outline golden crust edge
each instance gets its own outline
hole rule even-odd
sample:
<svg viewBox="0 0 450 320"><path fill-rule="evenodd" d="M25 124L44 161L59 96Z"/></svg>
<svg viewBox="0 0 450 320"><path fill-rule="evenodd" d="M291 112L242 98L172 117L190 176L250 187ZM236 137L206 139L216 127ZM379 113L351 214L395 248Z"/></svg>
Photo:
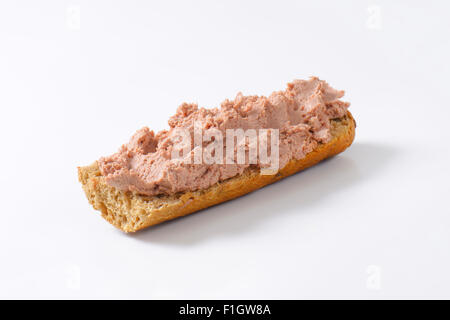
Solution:
<svg viewBox="0 0 450 320"><path fill-rule="evenodd" d="M186 215L241 196L261 188L312 166L325 159L340 153L350 146L354 140L356 123L349 111L347 115L340 119L332 120L332 140L326 144L322 144L303 158L299 160L293 159L275 175L261 175L258 169L252 168L247 169L243 174L218 183L204 190L189 192L168 196L159 196L149 197L130 192L123 192L107 184L102 177L96 162L88 166L78 168L78 178L89 201L94 208L100 211L103 218L116 227L125 232L134 232L150 226Z"/></svg>

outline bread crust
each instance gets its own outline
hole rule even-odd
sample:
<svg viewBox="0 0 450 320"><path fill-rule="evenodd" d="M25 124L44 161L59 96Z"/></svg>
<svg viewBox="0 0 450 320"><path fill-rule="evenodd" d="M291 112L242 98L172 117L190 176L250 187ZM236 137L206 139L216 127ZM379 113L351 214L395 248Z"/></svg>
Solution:
<svg viewBox="0 0 450 320"><path fill-rule="evenodd" d="M350 146L354 140L356 124L350 112L345 116L339 119L331 120L332 128L332 140L325 144L319 144L317 148L299 160L293 159L275 175L261 175L259 169L252 167L247 168L243 174L218 183L204 190L179 193L172 195L146 196L131 192L121 191L107 184L101 174L97 162L85 167L78 167L78 177L89 201L95 209L100 211L103 218L124 232L134 232L159 223L189 214L214 205L239 197L305 169L325 159L340 153Z"/></svg>

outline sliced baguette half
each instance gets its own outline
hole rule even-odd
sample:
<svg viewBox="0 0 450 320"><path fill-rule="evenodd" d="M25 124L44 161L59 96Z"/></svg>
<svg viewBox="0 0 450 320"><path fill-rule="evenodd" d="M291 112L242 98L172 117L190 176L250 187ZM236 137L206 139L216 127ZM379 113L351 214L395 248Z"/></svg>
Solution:
<svg viewBox="0 0 450 320"><path fill-rule="evenodd" d="M305 169L325 159L340 153L353 143L356 124L350 112L345 116L338 119L331 120L332 128L332 138L327 144L321 144L314 150L298 161L293 159L275 175L261 175L259 169L250 166L243 174L218 183L204 190L179 193L174 195L146 196L131 192L123 192L107 184L101 174L96 161L92 165L78 168L78 177L89 201L95 209L100 211L103 218L124 232L134 232L150 226L195 212L200 210L241 196Z"/></svg>

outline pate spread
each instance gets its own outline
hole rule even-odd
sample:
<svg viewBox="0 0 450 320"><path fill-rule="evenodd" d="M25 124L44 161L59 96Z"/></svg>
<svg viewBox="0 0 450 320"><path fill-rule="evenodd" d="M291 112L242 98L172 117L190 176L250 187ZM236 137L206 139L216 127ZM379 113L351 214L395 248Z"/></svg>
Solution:
<svg viewBox="0 0 450 320"><path fill-rule="evenodd" d="M208 109L200 108L195 104L183 103L177 110L176 114L167 121L171 129L155 133L146 126L135 133L127 144L123 145L116 154L98 159L99 168L107 183L112 186L124 191L131 191L150 196L205 189L216 183L243 173L250 166L257 166L261 168L268 165L258 160L251 164L247 155L245 163L224 161L220 163L212 163L185 161L187 157L192 158L197 148L206 149L209 143L217 143L217 141L206 141L196 146L194 139L195 126L200 127L206 137L210 131L211 135L217 137L217 132L223 133L224 140L228 129L278 129L278 151L279 169L283 168L291 159L300 159L316 148L318 143L327 143L331 138L331 127L330 120L342 117L346 114L349 103L338 100L344 95L343 91L333 89L324 81L312 76L309 80L295 80L288 85L286 90L272 93L269 97L261 96L244 96L239 92L234 100L225 100L219 108ZM179 133L181 129L190 133L193 140L189 141L192 147L191 152L183 158L173 157L174 149L179 147L180 141ZM236 145L244 144L248 141L245 136L242 141L237 141ZM226 151L222 154L226 158Z"/></svg>

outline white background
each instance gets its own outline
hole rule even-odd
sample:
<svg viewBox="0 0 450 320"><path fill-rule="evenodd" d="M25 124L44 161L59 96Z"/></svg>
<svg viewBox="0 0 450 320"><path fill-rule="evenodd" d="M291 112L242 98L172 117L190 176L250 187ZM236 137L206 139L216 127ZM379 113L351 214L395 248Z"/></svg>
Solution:
<svg viewBox="0 0 450 320"><path fill-rule="evenodd" d="M0 298L290 298L450 298L449 121L450 117L449 62L449 6L447 1L208 1L151 3L147 1L2 1L0 5L0 133L1 139L0 174ZM126 235L105 222L88 203L77 180L76 168L112 153L138 129L146 125L155 130L167 129L167 119L184 100L206 107L218 106L225 98L233 98L237 92L266 95L285 88L287 81L317 75L339 89L344 89L358 125L354 145L344 153L313 168L234 201L134 234Z"/></svg>

